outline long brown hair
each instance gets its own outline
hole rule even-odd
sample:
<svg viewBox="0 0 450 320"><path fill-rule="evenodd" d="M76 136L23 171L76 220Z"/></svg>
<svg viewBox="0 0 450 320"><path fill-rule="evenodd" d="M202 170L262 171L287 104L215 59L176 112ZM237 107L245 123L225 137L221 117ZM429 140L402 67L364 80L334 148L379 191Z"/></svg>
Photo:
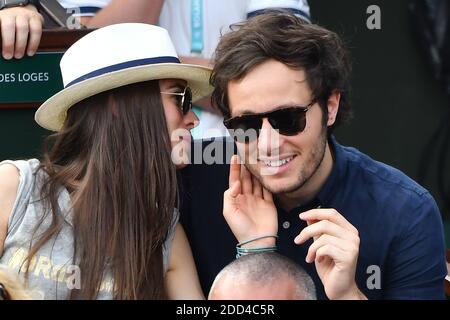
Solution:
<svg viewBox="0 0 450 320"><path fill-rule="evenodd" d="M106 271L110 271L113 281L113 297L117 299L165 299L163 260L162 253L163 244L172 225L177 196L176 172L170 156L171 148L158 81L150 81L126 86L96 95L81 102L69 109L64 127L61 131L49 137L46 143L41 169L46 173L41 193L46 208L40 224L51 213L52 223L33 245L27 258L28 263L45 243L57 235L65 221L57 200L62 186L70 191L73 211L74 262L81 269L81 290L71 290L70 299L96 299Z"/></svg>

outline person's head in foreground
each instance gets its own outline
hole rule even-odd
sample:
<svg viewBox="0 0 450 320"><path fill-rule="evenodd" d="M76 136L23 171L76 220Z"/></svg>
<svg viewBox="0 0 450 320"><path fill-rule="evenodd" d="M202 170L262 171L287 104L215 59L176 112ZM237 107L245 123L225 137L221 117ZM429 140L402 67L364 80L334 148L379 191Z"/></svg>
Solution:
<svg viewBox="0 0 450 320"><path fill-rule="evenodd" d="M252 174L260 180L264 187L275 194L294 192L305 186L314 182L333 161L327 140L334 127L351 116L348 102L350 63L342 42L336 34L319 26L310 24L292 14L285 11L272 11L251 19L243 25L237 25L234 31L223 36L216 51L215 62L211 83L215 86L212 98L224 115L226 128L234 131L237 146L245 164ZM249 133L247 138L241 135L243 131Z"/></svg>
<svg viewBox="0 0 450 320"><path fill-rule="evenodd" d="M316 296L314 283L307 273L303 269L286 257L274 252L265 252L246 255L239 258L227 265L216 277L211 288L208 299L211 300L315 300Z"/></svg>
<svg viewBox="0 0 450 320"><path fill-rule="evenodd" d="M209 68L181 64L166 30L156 26L134 23L111 25L89 33L69 48L61 60L61 70L65 88L46 101L36 113L36 120L42 127L56 132L49 138L43 159L36 170L40 179L36 181L36 191L41 194L33 208L38 218L31 234L34 240L22 270L36 286L44 288L65 287L65 274L52 269L50 276L33 277L34 260L42 256L58 258L52 264L73 264L81 270L80 284L60 293L59 298L73 298L90 299L97 298L101 291L105 298L128 299L157 299L165 297L164 276L167 266L168 252L178 218L176 213L177 197L176 168L181 167L186 159L191 139L189 133L198 120L191 109L191 102L210 94ZM4 255L15 255L5 250ZM108 284L112 278L113 285Z"/></svg>

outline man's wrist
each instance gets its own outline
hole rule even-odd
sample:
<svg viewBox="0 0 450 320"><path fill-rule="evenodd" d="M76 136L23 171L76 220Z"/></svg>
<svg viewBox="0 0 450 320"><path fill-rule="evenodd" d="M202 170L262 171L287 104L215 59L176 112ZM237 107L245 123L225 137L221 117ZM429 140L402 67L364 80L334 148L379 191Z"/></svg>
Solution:
<svg viewBox="0 0 450 320"><path fill-rule="evenodd" d="M255 248L275 247L276 245L276 238L272 237L273 238L266 238L253 241L243 245L241 247L246 249Z"/></svg>
<svg viewBox="0 0 450 320"><path fill-rule="evenodd" d="M236 259L244 255L266 252L273 252L277 251L276 243L277 235L262 235L264 236L255 237L245 241L238 243L236 247L237 254L236 255Z"/></svg>
<svg viewBox="0 0 450 320"><path fill-rule="evenodd" d="M355 283L347 292L340 296L332 300L368 300L366 296L361 292Z"/></svg>

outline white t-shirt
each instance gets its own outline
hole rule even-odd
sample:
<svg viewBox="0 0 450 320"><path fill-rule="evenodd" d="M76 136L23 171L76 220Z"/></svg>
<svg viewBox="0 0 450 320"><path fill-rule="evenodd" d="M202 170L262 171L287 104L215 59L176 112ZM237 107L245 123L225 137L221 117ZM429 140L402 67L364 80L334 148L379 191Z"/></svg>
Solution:
<svg viewBox="0 0 450 320"><path fill-rule="evenodd" d="M245 20L249 0L229 0L225 1L209 0L203 0L202 16L203 18L203 39L204 49L201 54L204 58L211 58L219 39L221 30L228 31L228 26L233 23ZM191 36L192 32L191 23L191 0L165 0L160 17L159 22L160 26L168 30L179 55L189 56L191 53Z"/></svg>
<svg viewBox="0 0 450 320"><path fill-rule="evenodd" d="M219 41L221 33L227 33L231 24L247 20L247 14L257 11L269 8L287 8L302 11L305 15L309 16L310 9L306 0L229 0L225 1L209 0L202 0L203 36L204 34L203 42L204 48L200 56L207 58L211 58ZM192 31L191 22L192 0L165 0L160 17L159 25L168 30L179 55L189 56L191 53L191 37Z"/></svg>

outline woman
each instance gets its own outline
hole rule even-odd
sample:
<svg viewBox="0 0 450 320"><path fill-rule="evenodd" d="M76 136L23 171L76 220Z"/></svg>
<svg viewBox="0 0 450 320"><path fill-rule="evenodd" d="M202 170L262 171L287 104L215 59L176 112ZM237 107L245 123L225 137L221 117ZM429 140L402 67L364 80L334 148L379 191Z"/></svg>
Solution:
<svg viewBox="0 0 450 320"><path fill-rule="evenodd" d="M182 150L181 158L185 158L191 141L188 134L179 134L170 140L171 133L190 130L196 125L197 119L191 110L191 94L194 100L210 94L209 68L180 64L167 32L159 27L141 24L119 24L96 30L75 43L65 54L61 62L61 67L65 88L45 102L36 113L36 121L43 127L57 132L49 138L43 159L0 163L0 263L24 276L30 289L38 289L38 298L53 299L61 298L82 299L199 299L203 298L189 246L182 227L178 224L176 167L173 162L181 163L174 157ZM254 236L241 229L238 235L243 238ZM178 153L171 156L171 149L177 145Z"/></svg>

